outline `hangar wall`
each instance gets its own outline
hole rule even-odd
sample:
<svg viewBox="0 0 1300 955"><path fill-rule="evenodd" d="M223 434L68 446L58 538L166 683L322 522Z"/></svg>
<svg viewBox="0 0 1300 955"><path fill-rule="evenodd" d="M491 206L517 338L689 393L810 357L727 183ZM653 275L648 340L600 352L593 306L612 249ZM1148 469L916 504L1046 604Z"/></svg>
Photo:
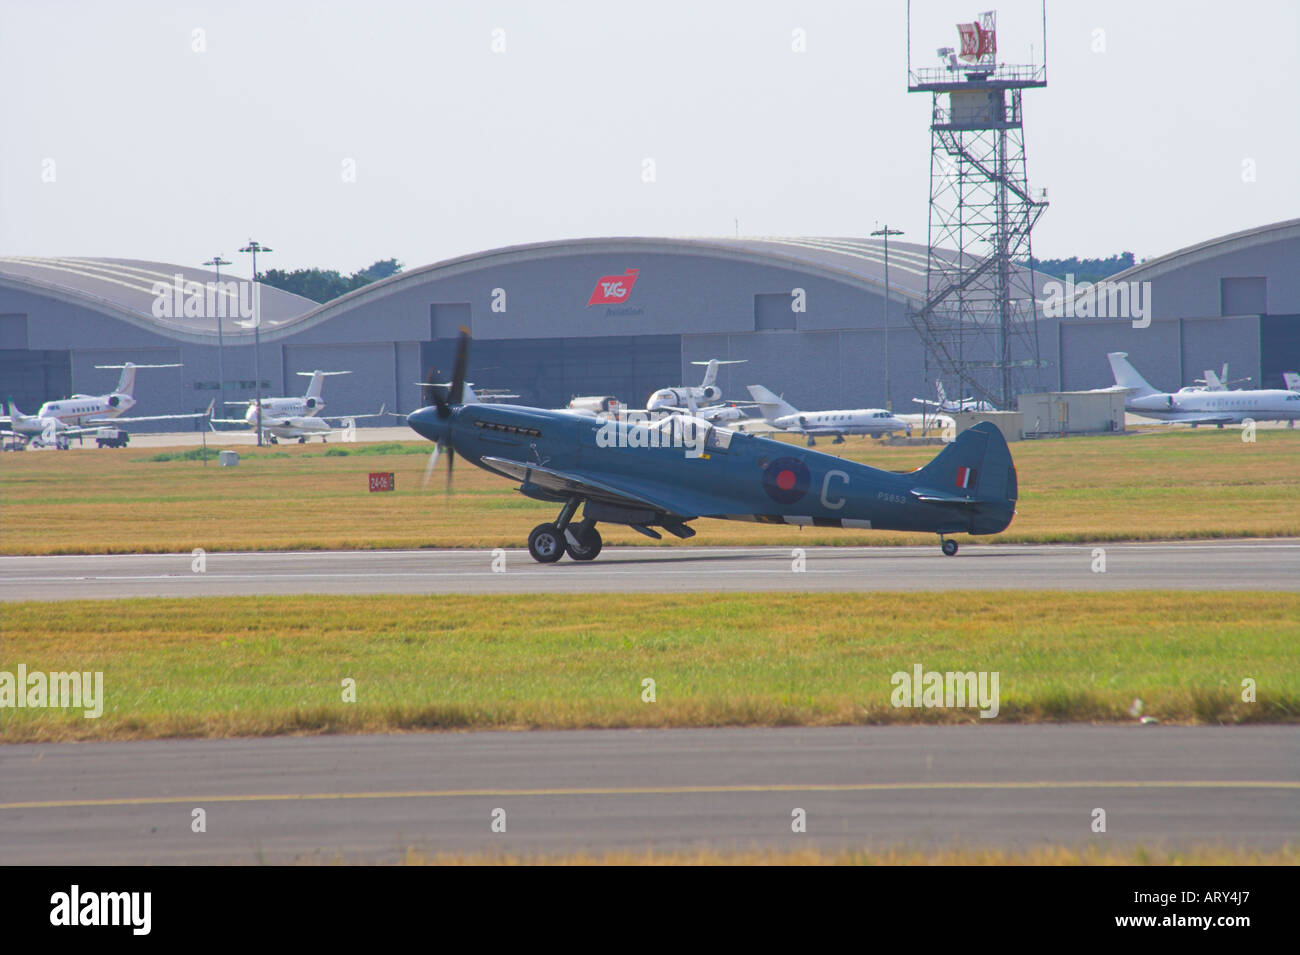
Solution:
<svg viewBox="0 0 1300 955"><path fill-rule="evenodd" d="M698 383L703 369L690 363L715 358L746 359L748 364L723 367L718 378L728 400L749 400L744 385L760 381L805 410L883 405L890 399L896 411L915 411L911 397L932 397L933 385L920 340L905 317L905 297L916 301L917 261L894 278L889 339L891 394L885 395L884 292L869 251L832 262L816 250L862 240L743 240L728 248L722 240L592 239L497 250L410 270L262 330L261 373L263 394L300 394L306 382L297 371L352 369L352 375L327 380L325 394L330 413L369 413L383 403L399 414L420 406L419 382L431 367L449 378L456 332L464 324L474 333L470 377L481 387L508 389L545 408L564 404L573 394L612 394L638 407L655 387ZM1122 349L1155 387L1175 389L1228 361L1232 377L1280 387L1282 371L1300 367L1300 231L1299 219L1214 241L1142 264L1123 276L1152 283L1153 322L1143 330L1113 319L1043 319L1038 326L1044 387L1068 391L1104 387L1112 381L1105 354ZM5 392L21 391L32 405L73 392L104 392L116 382L116 373L92 368L99 363L182 361L185 368L140 373L137 388L140 414L199 411L219 394L216 337L152 324L150 316L109 307L93 296L35 290L8 280L0 259L0 368ZM246 400L255 393L252 335L227 328L224 358L227 399ZM603 276L627 276L631 293L615 306L593 302L593 290ZM1221 314L1264 304L1264 313Z"/></svg>

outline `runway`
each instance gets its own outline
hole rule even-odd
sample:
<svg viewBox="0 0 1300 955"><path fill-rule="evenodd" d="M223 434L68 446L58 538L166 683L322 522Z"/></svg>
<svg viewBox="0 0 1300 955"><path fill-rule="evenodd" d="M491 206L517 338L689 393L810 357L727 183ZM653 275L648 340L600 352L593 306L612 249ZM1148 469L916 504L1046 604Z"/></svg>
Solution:
<svg viewBox="0 0 1300 955"><path fill-rule="evenodd" d="M1058 589L1088 591L1148 589L1300 591L1300 540L1265 540L1098 545L1105 551L1103 572L1093 545L963 545L957 557L943 557L937 547L818 547L814 548L610 547L591 563L536 564L524 550L454 550L234 553L206 553L199 572L192 554L0 557L0 601L167 596L428 593L603 593L731 591L927 591L965 589Z"/></svg>
<svg viewBox="0 0 1300 955"><path fill-rule="evenodd" d="M525 854L618 848L948 847L1119 846L1127 845L1279 847L1300 833L1300 739L1291 727L1099 727L1095 726L881 727L524 732L0 746L0 844L7 864L238 863L308 861L392 862L407 850ZM806 813L806 833L791 830L796 808ZM1106 832L1091 829L1097 808L1106 810ZM193 832L194 809L204 809L206 832ZM494 810L504 810L505 832L493 832Z"/></svg>

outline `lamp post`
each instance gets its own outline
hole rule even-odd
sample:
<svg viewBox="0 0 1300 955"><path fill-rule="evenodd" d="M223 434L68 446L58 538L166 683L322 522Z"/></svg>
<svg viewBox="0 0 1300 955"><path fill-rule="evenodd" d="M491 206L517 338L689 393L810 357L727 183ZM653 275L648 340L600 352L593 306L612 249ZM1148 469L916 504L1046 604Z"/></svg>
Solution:
<svg viewBox="0 0 1300 955"><path fill-rule="evenodd" d="M224 391L223 322L225 309L218 304L216 317L219 343L219 392L223 418L226 410ZM215 267L217 279L217 295L214 299L214 304L221 303L223 292L220 277L220 266L232 264L218 254L202 265Z"/></svg>
<svg viewBox="0 0 1300 955"><path fill-rule="evenodd" d="M886 410L892 412L892 397L889 343L889 313L890 297L888 247L888 239L890 235L903 235L903 230L892 229L886 224L883 228L872 232L871 236L883 236L884 242L885 324L884 347L886 403Z"/></svg>
<svg viewBox="0 0 1300 955"><path fill-rule="evenodd" d="M253 266L253 297L254 307L255 357L256 419L257 443L259 447L263 445L261 393L260 364L260 294L257 281L256 259L258 252L270 253L272 249L250 239L248 245L240 249L240 253L251 253Z"/></svg>

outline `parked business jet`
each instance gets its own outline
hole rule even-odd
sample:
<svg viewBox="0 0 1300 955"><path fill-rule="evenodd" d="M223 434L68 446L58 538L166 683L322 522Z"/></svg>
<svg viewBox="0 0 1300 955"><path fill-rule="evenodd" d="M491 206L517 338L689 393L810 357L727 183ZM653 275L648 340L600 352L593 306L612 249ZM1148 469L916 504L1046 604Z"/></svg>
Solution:
<svg viewBox="0 0 1300 955"><path fill-rule="evenodd" d="M1291 429L1300 414L1300 392L1281 389L1181 390L1175 393L1161 392L1152 387L1129 362L1125 352L1114 352L1107 355L1115 380L1115 389L1126 391L1125 405L1126 411L1160 420L1193 424L1214 424L1219 426L1240 423L1247 419L1256 421L1285 420Z"/></svg>
<svg viewBox="0 0 1300 955"><path fill-rule="evenodd" d="M744 409L749 403L722 402L722 389L715 384L719 365L742 363L746 360L729 360L711 359L706 361L693 361L692 364L707 366L700 386L683 386L659 389L650 395L646 405L646 412L669 413L687 413L711 422L744 419L747 415Z"/></svg>
<svg viewBox="0 0 1300 955"><path fill-rule="evenodd" d="M319 414L326 407L322 397L323 383L325 376L351 374L350 370L329 372L318 370L311 372L298 372L298 375L311 378L307 391L302 397L265 397L261 399L260 416L262 431L268 435L270 443L277 444L281 438L305 443L309 437L320 437L324 443L329 434L344 430L329 423L333 421L346 422L382 416L385 412L384 408L373 414L326 416ZM259 405L257 399L246 401L229 401L229 405L247 405L247 412L243 418L212 419L213 423L238 424L257 430L259 417Z"/></svg>
<svg viewBox="0 0 1300 955"><path fill-rule="evenodd" d="M800 412L782 398L761 385L749 385L747 388L768 424L777 429L793 431L807 435L809 446L815 446L817 436L834 436L834 443L842 443L844 434L870 435L877 438L896 432L911 433L911 426L885 409L873 408L808 412Z"/></svg>
<svg viewBox="0 0 1300 955"><path fill-rule="evenodd" d="M954 400L947 399L942 381L937 379L935 383L938 402L919 398L912 398L913 402L922 405L927 411L931 409L949 414L961 412L992 412L998 410L991 403L971 397Z"/></svg>
<svg viewBox="0 0 1300 955"><path fill-rule="evenodd" d="M0 435L36 447L54 447L66 449L70 439L94 433L102 426L168 420L191 420L210 416L213 409L211 404L206 412L148 416L123 416L138 403L133 395L136 373L140 369L182 367L178 364L139 365L129 362L122 365L96 365L97 369L112 369L122 371L115 390L102 395L75 394L69 398L45 402L34 415L25 415L11 401L7 406L8 415L0 416L0 423L9 427L0 431Z"/></svg>

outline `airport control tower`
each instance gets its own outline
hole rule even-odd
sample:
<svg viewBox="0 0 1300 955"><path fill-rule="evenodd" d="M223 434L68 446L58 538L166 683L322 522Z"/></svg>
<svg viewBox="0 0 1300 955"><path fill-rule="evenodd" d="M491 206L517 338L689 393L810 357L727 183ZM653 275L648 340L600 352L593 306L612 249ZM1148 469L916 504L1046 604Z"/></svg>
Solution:
<svg viewBox="0 0 1300 955"><path fill-rule="evenodd" d="M926 345L927 380L942 379L949 395L972 396L1011 409L1018 393L1040 389L1040 363L1031 258L1031 230L1048 203L1029 193L1021 108L1023 90L1047 86L1044 28L1043 64L1009 65L998 61L996 12L985 12L974 22L957 24L960 48L939 47L937 67L912 66L909 19L908 90L932 95L927 287L926 304L909 310L909 318Z"/></svg>

